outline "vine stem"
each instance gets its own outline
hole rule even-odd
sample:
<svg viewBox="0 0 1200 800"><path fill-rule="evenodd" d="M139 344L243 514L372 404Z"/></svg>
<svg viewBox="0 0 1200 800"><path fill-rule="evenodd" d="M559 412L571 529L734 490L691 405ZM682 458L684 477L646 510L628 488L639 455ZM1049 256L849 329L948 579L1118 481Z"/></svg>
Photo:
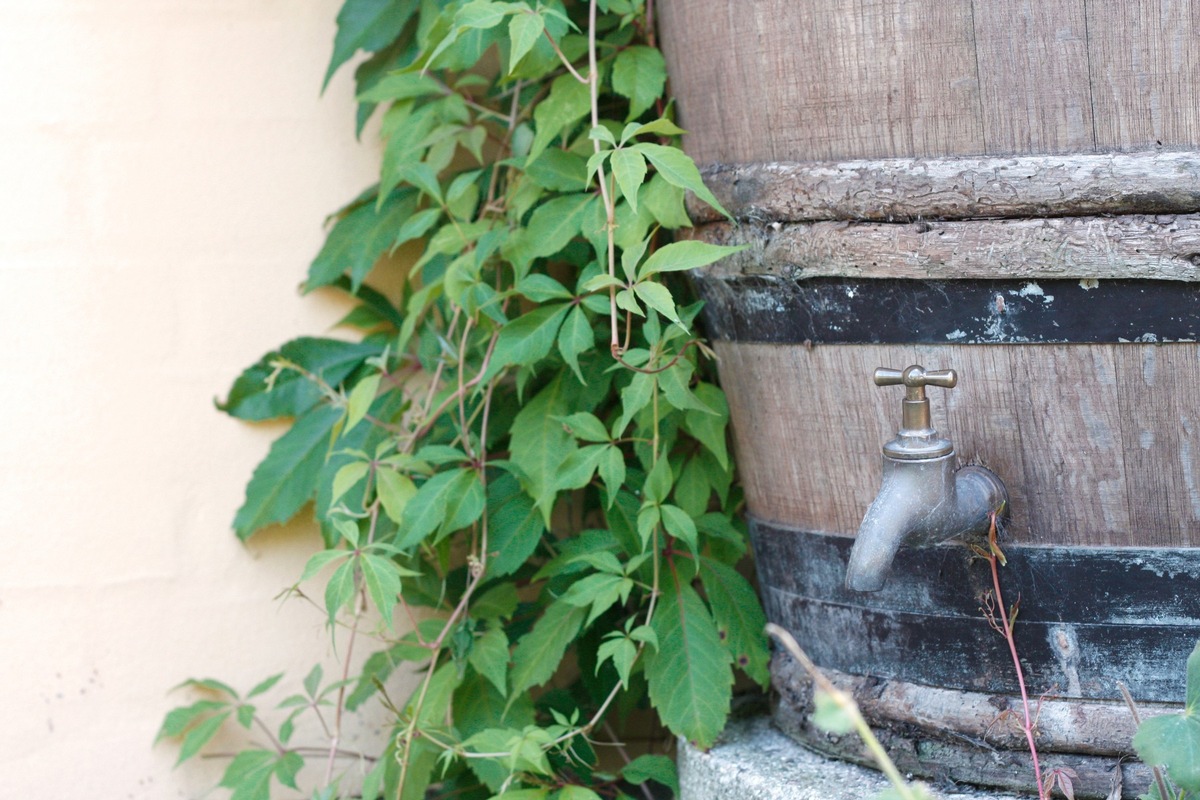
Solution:
<svg viewBox="0 0 1200 800"><path fill-rule="evenodd" d="M590 95L591 128L599 127L598 77L596 35L597 0L589 0L588 50L589 68L588 83ZM613 196L609 189L605 170L602 163L597 169L597 180L605 208L606 220L607 270L609 276L615 279L615 204ZM619 327L619 315L616 303L616 285L609 286L610 321L610 350L615 357L622 355L624 350L620 340ZM600 141L593 138L593 153L600 153Z"/></svg>
<svg viewBox="0 0 1200 800"><path fill-rule="evenodd" d="M917 800L916 796L906 783L892 760L874 734L851 696L837 688L815 665L788 631L773 623L768 623L765 628L766 633L780 642L789 653L806 671L817 688L831 698L850 718L855 729L879 766L902 800Z"/></svg>
<svg viewBox="0 0 1200 800"><path fill-rule="evenodd" d="M1039 800L1047 800L1047 793L1043 785L1038 751L1033 730L1033 718L1030 711L1027 688L1013 633L1013 626L1009 620L1007 608L1002 594L999 577L999 550L996 540L997 531L995 510L990 515L990 525L988 534L989 544L988 558L993 584L993 589L1001 620L1001 632L1006 641L1013 663L1020 690L1023 714L1023 729L1031 756L1038 792Z"/></svg>
<svg viewBox="0 0 1200 800"><path fill-rule="evenodd" d="M1141 716L1132 696L1123 682L1118 681L1117 685L1136 725L1140 727L1141 723ZM1160 800L1170 800L1174 796L1168 792L1165 779L1162 772L1158 766L1152 766L1151 768L1157 789L1158 788Z"/></svg>

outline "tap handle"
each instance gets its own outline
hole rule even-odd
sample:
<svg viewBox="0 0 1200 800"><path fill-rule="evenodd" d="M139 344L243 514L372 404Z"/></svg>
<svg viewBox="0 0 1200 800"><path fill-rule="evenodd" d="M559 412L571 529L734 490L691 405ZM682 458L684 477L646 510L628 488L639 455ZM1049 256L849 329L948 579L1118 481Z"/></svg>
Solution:
<svg viewBox="0 0 1200 800"><path fill-rule="evenodd" d="M953 451L950 441L939 437L931 422L930 404L924 388L928 385L952 388L957 384L957 373L953 370L926 371L921 365L913 365L901 370L877 368L872 376L877 386L905 385L905 397L902 406L902 422L896 438L884 446L884 453L894 458L913 459L939 457Z"/></svg>
<svg viewBox="0 0 1200 800"><path fill-rule="evenodd" d="M878 368L873 372L874 383L879 386L898 385L903 385L911 390L930 385L951 388L955 387L957 383L957 373L953 369L933 371L926 371L921 365L912 365L901 371L887 368Z"/></svg>

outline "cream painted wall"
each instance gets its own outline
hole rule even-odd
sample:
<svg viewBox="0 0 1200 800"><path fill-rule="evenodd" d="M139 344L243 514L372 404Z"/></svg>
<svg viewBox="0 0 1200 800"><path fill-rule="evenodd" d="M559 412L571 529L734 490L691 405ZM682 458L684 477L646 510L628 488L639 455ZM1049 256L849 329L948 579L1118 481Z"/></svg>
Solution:
<svg viewBox="0 0 1200 800"><path fill-rule="evenodd" d="M15 0L0 4L0 335L4 383L0 437L0 677L3 681L0 769L5 797L171 798L204 796L219 777L219 763L173 769L174 747L150 744L165 710L188 695L167 691L184 677L212 675L246 688L270 672L286 669L297 681L316 660L333 656L320 615L300 602L274 603L272 598L294 579L318 539L301 524L239 544L229 528L249 473L280 429L239 423L215 413L211 401L258 355L296 334L325 332L345 310L333 297L300 298L295 288L322 241L322 217L372 181L379 151L354 141L351 76L342 73L323 99L318 94L339 0Z"/></svg>

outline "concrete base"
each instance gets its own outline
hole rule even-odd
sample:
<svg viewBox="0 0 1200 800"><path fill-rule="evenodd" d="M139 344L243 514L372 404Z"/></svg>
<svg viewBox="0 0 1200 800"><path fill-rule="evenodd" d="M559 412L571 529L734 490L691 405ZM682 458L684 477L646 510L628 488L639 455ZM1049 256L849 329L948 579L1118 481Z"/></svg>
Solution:
<svg viewBox="0 0 1200 800"><path fill-rule="evenodd" d="M732 719L718 742L707 754L681 741L679 752L681 800L871 800L889 787L887 780L878 772L842 762L828 759L805 749L772 727L768 716ZM948 791L934 787L930 794L937 800L1029 800L1025 796L959 789Z"/></svg>

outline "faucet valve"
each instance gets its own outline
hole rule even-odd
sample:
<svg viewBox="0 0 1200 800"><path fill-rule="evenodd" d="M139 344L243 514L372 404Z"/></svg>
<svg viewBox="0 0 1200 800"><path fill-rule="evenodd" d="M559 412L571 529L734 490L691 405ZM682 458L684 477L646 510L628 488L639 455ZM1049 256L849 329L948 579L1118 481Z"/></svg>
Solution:
<svg viewBox="0 0 1200 800"><path fill-rule="evenodd" d="M865 514L847 564L846 587L853 591L877 591L885 584L896 554L902 546L924 546L985 534L989 529L991 515L1007 507L1007 492L1002 480L988 469L972 465L955 470L953 445L933 428L925 386L955 387L958 378L954 370L928 371L915 364L903 370L879 368L874 372L874 382L879 386L902 385L906 388L901 426L896 437L883 446L881 488Z"/></svg>
<svg viewBox="0 0 1200 800"><path fill-rule="evenodd" d="M891 458L906 460L921 460L943 457L953 452L953 445L949 440L939 437L931 422L930 404L924 389L928 385L952 388L957 385L957 373L953 370L926 371L921 365L912 365L903 370L877 368L874 373L874 383L879 386L902 385L906 387L905 397L902 403L902 422L896 437L883 446L883 454Z"/></svg>

